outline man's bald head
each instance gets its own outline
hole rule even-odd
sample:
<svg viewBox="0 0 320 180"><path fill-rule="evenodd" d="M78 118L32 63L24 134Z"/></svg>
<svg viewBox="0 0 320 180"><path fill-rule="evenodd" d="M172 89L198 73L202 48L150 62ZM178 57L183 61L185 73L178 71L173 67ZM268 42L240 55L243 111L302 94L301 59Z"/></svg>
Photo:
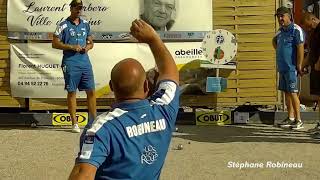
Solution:
<svg viewBox="0 0 320 180"><path fill-rule="evenodd" d="M307 21L313 20L311 19L315 17L314 14L313 14L309 12L306 12L302 14L301 23L302 24L303 24Z"/></svg>
<svg viewBox="0 0 320 180"><path fill-rule="evenodd" d="M114 66L111 72L111 87L115 94L116 98L121 99L140 98L144 98L145 94L147 90L145 87L146 79L146 73L144 69L140 63L137 60L130 58L121 61Z"/></svg>
<svg viewBox="0 0 320 180"><path fill-rule="evenodd" d="M309 12L304 12L306 13L303 13L301 20L301 24L304 30L308 32L314 29L316 29L317 26L319 22L319 19L313 14Z"/></svg>

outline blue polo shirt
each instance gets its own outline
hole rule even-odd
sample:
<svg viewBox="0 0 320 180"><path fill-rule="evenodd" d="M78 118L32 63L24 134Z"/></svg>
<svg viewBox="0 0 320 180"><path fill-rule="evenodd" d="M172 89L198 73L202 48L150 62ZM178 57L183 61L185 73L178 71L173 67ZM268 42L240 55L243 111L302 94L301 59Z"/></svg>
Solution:
<svg viewBox="0 0 320 180"><path fill-rule="evenodd" d="M69 16L67 19L63 21L58 25L54 34L56 36L65 44L75 45L79 44L82 48L86 46L87 36L91 36L90 27L90 26L87 21L80 18L80 23L77 25L74 24L70 18ZM89 58L87 53L81 53L73 51L68 50L64 50L63 53L63 61L73 61L77 63L81 63L82 62L87 63L88 60L89 62Z"/></svg>
<svg viewBox="0 0 320 180"><path fill-rule="evenodd" d="M96 179L121 180L154 180L159 179L171 139L172 132L175 128L175 124L179 106L179 92L177 84L171 81L162 81L157 90L149 99L132 102L123 102L115 105L112 111L98 116L91 128L87 130L77 161L79 163L88 163L97 167Z"/></svg>
<svg viewBox="0 0 320 180"><path fill-rule="evenodd" d="M276 54L277 64L277 68L279 72L283 72L296 71L297 59L297 45L303 43L304 43L305 39L304 37L304 33L300 26L296 24L292 23L286 28L281 27L275 36L277 44Z"/></svg>

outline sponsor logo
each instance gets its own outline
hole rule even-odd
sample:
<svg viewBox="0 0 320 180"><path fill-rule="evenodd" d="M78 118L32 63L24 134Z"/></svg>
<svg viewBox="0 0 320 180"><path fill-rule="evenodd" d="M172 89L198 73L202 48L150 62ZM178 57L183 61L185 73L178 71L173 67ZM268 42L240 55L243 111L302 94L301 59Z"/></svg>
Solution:
<svg viewBox="0 0 320 180"><path fill-rule="evenodd" d="M223 44L225 40L224 36L220 34L221 35L217 35L216 38L216 43L219 45Z"/></svg>
<svg viewBox="0 0 320 180"><path fill-rule="evenodd" d="M94 136L92 135L86 135L85 138L84 143L87 144L93 144L94 142Z"/></svg>
<svg viewBox="0 0 320 180"><path fill-rule="evenodd" d="M181 39L182 37L182 35L181 34L171 33L164 33L163 36L164 38L173 39Z"/></svg>
<svg viewBox="0 0 320 180"><path fill-rule="evenodd" d="M31 39L36 40L43 39L43 37L41 33L31 32L26 32L28 33L24 33L24 39Z"/></svg>
<svg viewBox="0 0 320 180"><path fill-rule="evenodd" d="M119 34L119 37L122 39L127 39L131 37L132 36L128 33L121 33L123 34Z"/></svg>
<svg viewBox="0 0 320 180"><path fill-rule="evenodd" d="M110 39L114 36L113 35L109 33L105 34L102 34L101 36L103 40Z"/></svg>
<svg viewBox="0 0 320 180"><path fill-rule="evenodd" d="M190 32L186 34L189 36L187 37L193 37L195 34L196 33Z"/></svg>
<svg viewBox="0 0 320 180"><path fill-rule="evenodd" d="M203 54L203 50L199 48L200 49L196 49L184 50L182 49L175 51L175 55L179 56L180 55L201 55Z"/></svg>
<svg viewBox="0 0 320 180"><path fill-rule="evenodd" d="M203 51L200 47L199 49L186 49L188 50L184 49L177 50L173 53L175 53L176 58L191 58L195 59L196 58L200 59L203 58Z"/></svg>
<svg viewBox="0 0 320 180"><path fill-rule="evenodd" d="M53 113L52 120L52 124L55 125L72 125L71 118L70 114L66 113ZM76 116L78 123L81 126L85 126L87 124L88 120L88 113L80 113L82 112L78 113L77 112Z"/></svg>
<svg viewBox="0 0 320 180"><path fill-rule="evenodd" d="M207 112L197 112L196 115L196 124L199 125L220 125L231 124L231 112L229 111L219 111L217 112L211 111Z"/></svg>

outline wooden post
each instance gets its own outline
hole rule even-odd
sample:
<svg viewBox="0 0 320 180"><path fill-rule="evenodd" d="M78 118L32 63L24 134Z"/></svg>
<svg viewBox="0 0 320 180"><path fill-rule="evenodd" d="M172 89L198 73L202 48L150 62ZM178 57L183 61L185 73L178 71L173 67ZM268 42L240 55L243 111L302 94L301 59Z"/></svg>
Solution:
<svg viewBox="0 0 320 180"><path fill-rule="evenodd" d="M302 16L303 2L304 1L298 0L294 1L292 2L294 2L293 7L294 11L293 9L293 15L294 21L295 23L300 25L300 21Z"/></svg>

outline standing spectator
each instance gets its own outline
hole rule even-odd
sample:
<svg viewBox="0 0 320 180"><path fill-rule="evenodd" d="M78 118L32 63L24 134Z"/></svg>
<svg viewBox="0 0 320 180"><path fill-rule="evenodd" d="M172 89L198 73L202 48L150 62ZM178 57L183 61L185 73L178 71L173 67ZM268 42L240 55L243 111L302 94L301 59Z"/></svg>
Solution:
<svg viewBox="0 0 320 180"><path fill-rule="evenodd" d="M70 8L71 14L68 18L59 24L54 34L52 43L52 47L58 49L63 50L62 68L64 76L65 82L65 88L68 92L67 99L68 106L68 110L70 114L72 122L72 132L79 133L80 131L77 120L76 115L76 109L77 105L76 98L76 93L77 89L86 91L87 97L87 101L89 112L89 124L96 116L96 105L95 88L94 77L91 63L87 52L93 48L93 43L89 25L87 21L83 20L80 16L83 6L82 0L72 0L70 4Z"/></svg>
<svg viewBox="0 0 320 180"><path fill-rule="evenodd" d="M288 118L283 121L280 126L283 127L289 127L293 129L299 129L303 128L303 123L301 119L300 110L300 101L298 95L298 74L302 74L302 65L304 54L304 39L303 30L296 24L291 21L291 13L289 9L285 7L281 7L277 9L276 14L275 14L279 22L280 28L273 39L273 45L276 50L277 69L279 73L279 89L285 93L286 103L288 110Z"/></svg>

